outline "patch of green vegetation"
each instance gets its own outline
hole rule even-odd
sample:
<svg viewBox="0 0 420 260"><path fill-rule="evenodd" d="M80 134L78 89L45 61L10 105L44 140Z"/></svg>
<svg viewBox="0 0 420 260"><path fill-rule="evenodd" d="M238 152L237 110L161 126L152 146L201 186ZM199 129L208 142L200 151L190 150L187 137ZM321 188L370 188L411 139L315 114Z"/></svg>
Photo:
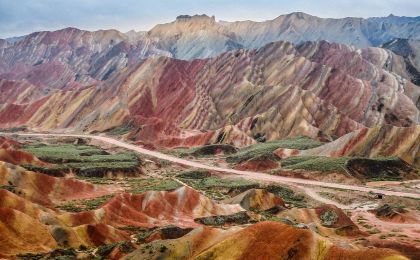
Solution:
<svg viewBox="0 0 420 260"><path fill-rule="evenodd" d="M267 189L266 190L282 198L286 203L291 205L294 207L304 208L307 207L306 200L305 202L305 198L303 195L297 194L291 189L287 187L276 185L270 185L263 188Z"/></svg>
<svg viewBox="0 0 420 260"><path fill-rule="evenodd" d="M346 168L345 164L349 157L338 157L336 158L316 156L297 156L295 157L290 157L282 160L281 162L283 169L298 170L316 171L327 172L339 172L346 173Z"/></svg>
<svg viewBox="0 0 420 260"><path fill-rule="evenodd" d="M380 205L375 211L376 216L379 217L392 217L400 213L402 213L406 212L406 206L402 204L382 204L384 205Z"/></svg>
<svg viewBox="0 0 420 260"><path fill-rule="evenodd" d="M123 124L123 125L112 128L106 131L106 133L112 136L119 136L124 135L128 133L133 130L133 126L130 124Z"/></svg>
<svg viewBox="0 0 420 260"><path fill-rule="evenodd" d="M295 149L304 150L317 147L323 144L318 141L312 139L308 137L300 136L298 137L285 139L263 143L255 144L242 149L237 153L227 157L227 162L232 163L240 163L252 159L263 157L267 158L278 159L273 153L276 149L281 148Z"/></svg>
<svg viewBox="0 0 420 260"><path fill-rule="evenodd" d="M370 234L377 234L381 232L379 229L375 228L371 230L366 231Z"/></svg>
<svg viewBox="0 0 420 260"><path fill-rule="evenodd" d="M98 208L103 204L112 198L112 195L106 195L104 196L99 197L92 199L84 200L80 200L70 201L65 203L58 206L56 207L58 208L65 211L70 212L79 212L89 210L93 210Z"/></svg>
<svg viewBox="0 0 420 260"><path fill-rule="evenodd" d="M127 152L113 154L109 154L104 150L93 146L68 144L56 145L32 144L24 147L23 150L31 153L43 161L46 162L55 164L54 166L48 167L29 165L23 166L29 170L41 172L55 176L59 176L66 172L73 171L78 175L87 176L103 176L108 172L136 172L139 164L139 161L136 154Z"/></svg>
<svg viewBox="0 0 420 260"><path fill-rule="evenodd" d="M0 189L4 189L10 191L10 192L14 192L16 188L16 186L12 185L0 185Z"/></svg>
<svg viewBox="0 0 420 260"><path fill-rule="evenodd" d="M282 198L287 203L295 207L300 207L302 208L307 206L304 196L297 194L291 189L283 186L275 185L263 185L257 182L250 181L242 178L222 178L215 176L209 176L207 172L203 171L189 171L178 175L176 177L196 189L204 192L206 196L216 200L220 200L228 198L253 188L259 188L264 189Z"/></svg>
<svg viewBox="0 0 420 260"><path fill-rule="evenodd" d="M320 216L320 219L323 226L329 227L333 226L337 221L338 220L338 216L335 211L329 210L325 212Z"/></svg>
<svg viewBox="0 0 420 260"><path fill-rule="evenodd" d="M237 148L231 145L227 144L207 144L209 145L204 145L199 147L185 148L181 147L172 149L167 152L178 157L185 157L189 156L200 157L212 156L218 152L223 152L223 154L232 154L237 152Z"/></svg>
<svg viewBox="0 0 420 260"><path fill-rule="evenodd" d="M188 179L202 179L207 178L211 176L209 172L204 170L194 170L190 171L187 171L182 173L176 176L179 178Z"/></svg>
<svg viewBox="0 0 420 260"><path fill-rule="evenodd" d="M204 174L200 177L201 173L195 172L186 172L184 177L183 174L177 175L179 179L195 189L199 190L204 192L206 196L216 200L221 200L230 197L228 193L239 193L252 188L258 188L259 184L255 182L250 181L240 178L222 178L215 176L211 176L205 177Z"/></svg>
<svg viewBox="0 0 420 260"><path fill-rule="evenodd" d="M61 249L56 249L48 253L33 253L19 254L16 256L20 259L27 260L47 260L45 259L52 260L71 260L76 259L77 253L75 249L71 248L65 248Z"/></svg>
<svg viewBox="0 0 420 260"><path fill-rule="evenodd" d="M254 222L252 220L245 211L240 212L229 215L223 215L204 217L195 219L194 221L201 224L205 225L218 226L222 226L226 224L236 224L241 225L250 223Z"/></svg>
<svg viewBox="0 0 420 260"><path fill-rule="evenodd" d="M137 194L142 193L148 191L167 191L174 190L183 186L179 183L171 179L166 179L150 178L146 179L134 178L128 178L130 179L125 179L125 180L130 187L130 188L129 192L132 193Z"/></svg>
<svg viewBox="0 0 420 260"><path fill-rule="evenodd" d="M16 127L8 128L0 128L0 132L8 133L12 133L17 132L25 131L28 129L24 126L20 127Z"/></svg>
<svg viewBox="0 0 420 260"><path fill-rule="evenodd" d="M103 245L98 247L96 253L97 256L102 257L106 257L115 249L113 248L119 247L122 252L125 253L130 253L134 251L135 249L130 243L126 241L121 241L123 242L117 242L110 244Z"/></svg>
<svg viewBox="0 0 420 260"><path fill-rule="evenodd" d="M365 223L366 224L361 224L364 228L368 229L372 229L374 227L370 225Z"/></svg>
<svg viewBox="0 0 420 260"><path fill-rule="evenodd" d="M128 226L116 227L120 230L131 232L137 233L144 232L150 229L147 228L135 226L133 226L129 225L131 226Z"/></svg>

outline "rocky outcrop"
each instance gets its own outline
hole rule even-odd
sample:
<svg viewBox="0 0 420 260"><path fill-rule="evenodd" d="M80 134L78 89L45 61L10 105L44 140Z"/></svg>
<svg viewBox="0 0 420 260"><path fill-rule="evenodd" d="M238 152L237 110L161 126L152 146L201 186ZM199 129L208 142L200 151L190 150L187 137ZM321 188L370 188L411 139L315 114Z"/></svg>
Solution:
<svg viewBox="0 0 420 260"><path fill-rule="evenodd" d="M415 85L420 85L420 55L419 57L420 49L420 40L408 39L394 39L394 40L384 43L381 47L392 51L402 57L403 57L405 64L405 70L412 81Z"/></svg>
<svg viewBox="0 0 420 260"><path fill-rule="evenodd" d="M244 209L249 210L267 210L276 207L285 207L285 204L282 198L278 197L274 194L267 191L263 189L250 189L230 199L224 200L224 203L233 204L237 204L241 205Z"/></svg>

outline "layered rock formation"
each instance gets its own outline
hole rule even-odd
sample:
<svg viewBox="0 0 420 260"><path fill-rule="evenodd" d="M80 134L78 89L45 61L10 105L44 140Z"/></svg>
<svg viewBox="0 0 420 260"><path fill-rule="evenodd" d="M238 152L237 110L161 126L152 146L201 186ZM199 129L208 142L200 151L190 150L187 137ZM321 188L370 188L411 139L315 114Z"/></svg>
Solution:
<svg viewBox="0 0 420 260"><path fill-rule="evenodd" d="M420 126L418 126L404 128L387 126L370 128L364 128L348 134L332 142L326 144L319 147L302 151L298 154L305 156L311 155L336 157L347 156L366 157L370 158L375 157L399 157L411 164L420 167Z"/></svg>
<svg viewBox="0 0 420 260"><path fill-rule="evenodd" d="M212 258L221 259L287 259L310 259L314 258L331 259L358 259L362 258L379 259L385 259L389 258L398 259L407 259L398 252L388 249L344 249L336 246L307 229L302 229L291 227L285 224L277 222L262 222L243 228L232 228L225 230L203 227L198 228L192 231L184 237L174 240L169 241L156 241L149 246L147 251L141 248L126 257L125 259L132 259L147 258L151 254L157 258L183 258L206 259ZM158 250L163 247L167 250Z"/></svg>
<svg viewBox="0 0 420 260"><path fill-rule="evenodd" d="M89 183L69 178L58 178L39 173L28 171L21 167L0 161L0 186L10 186L12 190L21 196L31 201L51 208L55 203L55 202L68 200L93 198L94 197L106 195L115 192L115 189L108 187L97 187Z"/></svg>
<svg viewBox="0 0 420 260"><path fill-rule="evenodd" d="M103 223L114 226L134 226L147 227L164 226L172 224L182 227L194 227L199 225L193 221L197 218L216 215L228 215L244 210L238 205L230 205L218 204L192 189L185 186L174 191L167 192L165 191L150 191L138 195L125 193L116 196L99 209L94 211L79 213L71 213L60 216L61 220L70 226L74 226Z"/></svg>
<svg viewBox="0 0 420 260"><path fill-rule="evenodd" d="M390 53L378 48L367 50L370 55L364 55L365 51L342 45L324 42L295 45L285 42L276 42L254 51L241 50L224 54L212 59L205 60L183 61L167 58L151 58L118 72L112 77L96 86L79 89L59 91L29 103L17 103L20 97L15 97L16 103L4 103L0 109L0 127L24 126L47 130L65 128L80 131L103 131L125 124L133 126L129 137L158 146L187 146L211 143L229 143L239 146L253 144L255 136L263 136L268 140L300 135L329 138L338 137L361 128L385 124L408 127L417 124L419 120L419 111L413 103L419 96L418 87L407 81L401 81L399 76L384 69L377 63Z"/></svg>

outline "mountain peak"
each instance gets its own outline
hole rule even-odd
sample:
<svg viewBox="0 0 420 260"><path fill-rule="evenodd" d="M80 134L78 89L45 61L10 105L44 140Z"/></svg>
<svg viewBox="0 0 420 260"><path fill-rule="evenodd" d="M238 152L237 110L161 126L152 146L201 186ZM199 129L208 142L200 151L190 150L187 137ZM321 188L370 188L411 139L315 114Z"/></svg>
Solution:
<svg viewBox="0 0 420 260"><path fill-rule="evenodd" d="M215 22L215 16L211 16L211 17L205 14L199 15L197 14L192 16L190 15L181 15L176 17L176 22L183 22L200 21L211 22Z"/></svg>

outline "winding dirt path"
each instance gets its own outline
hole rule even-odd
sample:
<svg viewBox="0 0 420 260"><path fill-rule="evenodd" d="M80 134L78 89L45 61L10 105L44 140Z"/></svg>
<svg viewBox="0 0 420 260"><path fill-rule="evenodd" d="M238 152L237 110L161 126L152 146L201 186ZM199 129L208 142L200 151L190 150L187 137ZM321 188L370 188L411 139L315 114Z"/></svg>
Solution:
<svg viewBox="0 0 420 260"><path fill-rule="evenodd" d="M249 171L245 171L211 166L200 163L179 158L158 152L149 150L130 144L120 141L110 137L96 135L76 134L48 133L50 134L40 133L0 133L0 135L13 135L26 136L49 137L67 137L84 138L96 140L134 151L138 153L143 154L183 165L207 170L216 171L239 175L246 179L291 184L297 184L310 185L322 187L341 189L352 191L372 192L387 195L420 199L420 193L415 193L399 192L372 188L363 186L349 185L325 182L279 176L271 175L264 173Z"/></svg>

